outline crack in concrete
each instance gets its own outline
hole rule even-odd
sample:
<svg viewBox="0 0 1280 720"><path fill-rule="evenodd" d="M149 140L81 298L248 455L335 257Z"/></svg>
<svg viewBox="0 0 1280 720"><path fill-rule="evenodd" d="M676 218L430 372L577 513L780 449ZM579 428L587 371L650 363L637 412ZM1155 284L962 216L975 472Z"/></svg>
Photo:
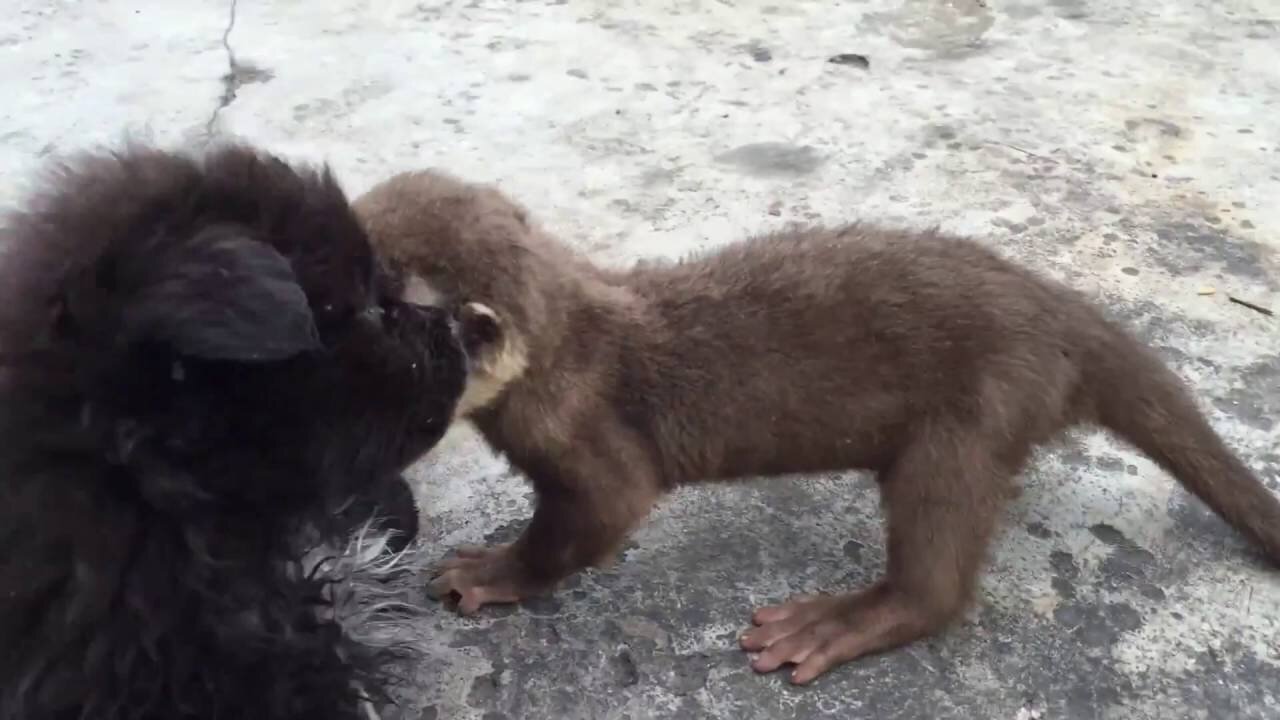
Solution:
<svg viewBox="0 0 1280 720"><path fill-rule="evenodd" d="M218 104L212 112L205 126L205 134L207 139L213 137L215 124L221 112L235 100L239 87L245 82L229 39L236 23L236 15L238 0L230 0L228 23L222 35L221 41L228 60L228 72L221 77L223 85L223 91Z"/></svg>

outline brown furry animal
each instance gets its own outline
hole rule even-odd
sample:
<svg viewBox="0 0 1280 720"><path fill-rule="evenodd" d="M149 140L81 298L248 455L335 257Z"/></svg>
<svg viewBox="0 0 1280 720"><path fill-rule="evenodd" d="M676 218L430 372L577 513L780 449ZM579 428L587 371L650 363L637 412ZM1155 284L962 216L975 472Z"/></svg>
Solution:
<svg viewBox="0 0 1280 720"><path fill-rule="evenodd" d="M760 654L753 666L763 673L794 662L793 682L806 683L840 662L905 643L939 630L962 611L972 591L1002 507L1032 449L1079 423L1099 423L1140 448L1269 556L1280 562L1280 503L1217 437L1179 381L1150 351L1072 291L1038 277L970 241L931 232L915 233L863 225L791 231L757 237L686 261L614 271L597 268L532 225L524 210L494 191L430 172L398 175L357 200L355 206L378 250L411 279L408 300L478 301L492 307L487 345L464 408L491 444L527 474L537 493L537 508L524 534L511 546L459 550L433 585L436 591L457 593L463 613L544 590L576 571L606 560L664 492L688 482L860 468L876 471L888 522L888 570L874 587L852 594L800 598L758 611L741 645Z"/></svg>

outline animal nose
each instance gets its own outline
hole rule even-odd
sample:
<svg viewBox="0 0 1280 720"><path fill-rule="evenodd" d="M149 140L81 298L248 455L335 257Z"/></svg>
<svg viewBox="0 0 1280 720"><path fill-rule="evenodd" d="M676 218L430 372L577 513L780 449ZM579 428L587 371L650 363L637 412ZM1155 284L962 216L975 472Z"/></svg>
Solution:
<svg viewBox="0 0 1280 720"><path fill-rule="evenodd" d="M384 326L387 321L391 320L390 313L380 306L375 306L365 309L360 315L360 319L367 324L380 328Z"/></svg>

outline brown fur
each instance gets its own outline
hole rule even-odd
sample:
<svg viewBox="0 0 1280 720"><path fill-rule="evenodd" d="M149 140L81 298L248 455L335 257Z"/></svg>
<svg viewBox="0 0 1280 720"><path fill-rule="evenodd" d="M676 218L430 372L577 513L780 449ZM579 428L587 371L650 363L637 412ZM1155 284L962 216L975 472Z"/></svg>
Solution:
<svg viewBox="0 0 1280 720"><path fill-rule="evenodd" d="M665 491L688 482L858 468L876 471L888 520L888 571L881 583L859 594L800 599L758 611L743 647L763 652L754 664L764 672L793 661L795 681L805 683L839 662L904 643L938 630L961 612L972 591L998 517L1031 450L1078 423L1100 423L1149 455L1274 560L1280 562L1280 504L1213 432L1175 375L1148 350L1077 295L960 238L858 225L790 231L757 237L687 261L614 271L596 268L532 224L525 211L497 192L432 172L400 174L354 203L377 248L421 289L452 302L481 302L493 309L493 341L481 355L488 388L468 401L469 414L488 441L528 476L537 493L537 508L523 536L509 547L464 550L446 565L435 589L458 593L464 613L536 592L591 564L604 561Z"/></svg>

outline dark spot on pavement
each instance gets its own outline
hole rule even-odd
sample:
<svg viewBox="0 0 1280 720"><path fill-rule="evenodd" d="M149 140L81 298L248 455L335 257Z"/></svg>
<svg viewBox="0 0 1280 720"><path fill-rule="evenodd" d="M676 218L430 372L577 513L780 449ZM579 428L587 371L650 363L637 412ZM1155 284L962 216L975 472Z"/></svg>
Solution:
<svg viewBox="0 0 1280 720"><path fill-rule="evenodd" d="M1065 604L1055 610L1054 617L1059 624L1071 633L1072 637L1086 646L1097 648L1106 648L1115 643L1119 634L1139 629L1143 624L1141 613L1128 604L1122 603L1104 603L1095 605Z"/></svg>
<svg viewBox="0 0 1280 720"><path fill-rule="evenodd" d="M869 68L869 59L864 55L852 53L844 53L831 56L828 60L829 63L854 67L865 70Z"/></svg>
<svg viewBox="0 0 1280 720"><path fill-rule="evenodd" d="M1026 524L1026 531L1032 536L1041 539L1049 539L1052 535L1052 533L1042 522L1034 521Z"/></svg>
<svg viewBox="0 0 1280 720"><path fill-rule="evenodd" d="M755 62L763 63L772 60L772 54L770 50L757 42L754 42L749 44L744 48Z"/></svg>
<svg viewBox="0 0 1280 720"><path fill-rule="evenodd" d="M1180 138L1183 134L1183 129L1173 122L1157 118L1138 118L1125 121L1125 130L1134 135L1150 135L1171 138Z"/></svg>
<svg viewBox="0 0 1280 720"><path fill-rule="evenodd" d="M856 540L849 540L844 544L843 549L844 554L852 560L858 562L862 562L862 552L864 549L864 544Z"/></svg>
<svg viewBox="0 0 1280 720"><path fill-rule="evenodd" d="M715 160L719 163L731 166L749 174L762 177L796 177L813 173L825 162L825 158L812 147L792 145L778 142L763 142L741 146L716 156Z"/></svg>
<svg viewBox="0 0 1280 720"><path fill-rule="evenodd" d="M1247 425L1267 433L1275 427L1276 417L1280 415L1280 372L1280 355L1275 355L1258 361L1239 370L1232 388L1224 397L1214 399L1213 403L1219 409Z"/></svg>
<svg viewBox="0 0 1280 720"><path fill-rule="evenodd" d="M1118 473L1124 471L1125 465L1124 461L1119 457L1112 455L1107 455L1097 459L1096 464L1099 469L1108 472L1114 472Z"/></svg>
<svg viewBox="0 0 1280 720"><path fill-rule="evenodd" d="M474 707L480 707L490 705L497 699L502 670L495 670L494 672L474 678L467 699L468 704Z"/></svg>
<svg viewBox="0 0 1280 720"><path fill-rule="evenodd" d="M1076 593L1074 583L1079 575L1079 570L1071 553L1063 551L1055 551L1050 554L1050 567L1053 574L1051 581L1051 587L1064 599L1073 599Z"/></svg>
<svg viewBox="0 0 1280 720"><path fill-rule="evenodd" d="M1271 254L1266 247L1254 241L1234 236L1223 227L1192 222L1177 222L1155 229L1156 241L1145 248L1156 262L1173 274L1182 276L1198 274L1213 266L1219 266L1229 274L1275 287L1276 281L1267 270L1266 258Z"/></svg>
<svg viewBox="0 0 1280 720"><path fill-rule="evenodd" d="M1100 572L1104 585L1114 588L1125 587L1136 588L1145 595L1164 594L1157 588L1152 589L1146 579L1155 562L1154 555L1132 541L1111 525L1101 523L1090 526L1090 532L1097 538L1112 549L1101 565Z"/></svg>
<svg viewBox="0 0 1280 720"><path fill-rule="evenodd" d="M636 685L639 681L639 674L633 657L630 651L625 648L611 658L610 663L614 673L616 683L622 687L630 687Z"/></svg>
<svg viewBox="0 0 1280 720"><path fill-rule="evenodd" d="M659 674L660 681L664 687L677 696L685 696L705 687L713 662L708 655L700 653L686 655L664 656L657 656L653 659L662 665Z"/></svg>

